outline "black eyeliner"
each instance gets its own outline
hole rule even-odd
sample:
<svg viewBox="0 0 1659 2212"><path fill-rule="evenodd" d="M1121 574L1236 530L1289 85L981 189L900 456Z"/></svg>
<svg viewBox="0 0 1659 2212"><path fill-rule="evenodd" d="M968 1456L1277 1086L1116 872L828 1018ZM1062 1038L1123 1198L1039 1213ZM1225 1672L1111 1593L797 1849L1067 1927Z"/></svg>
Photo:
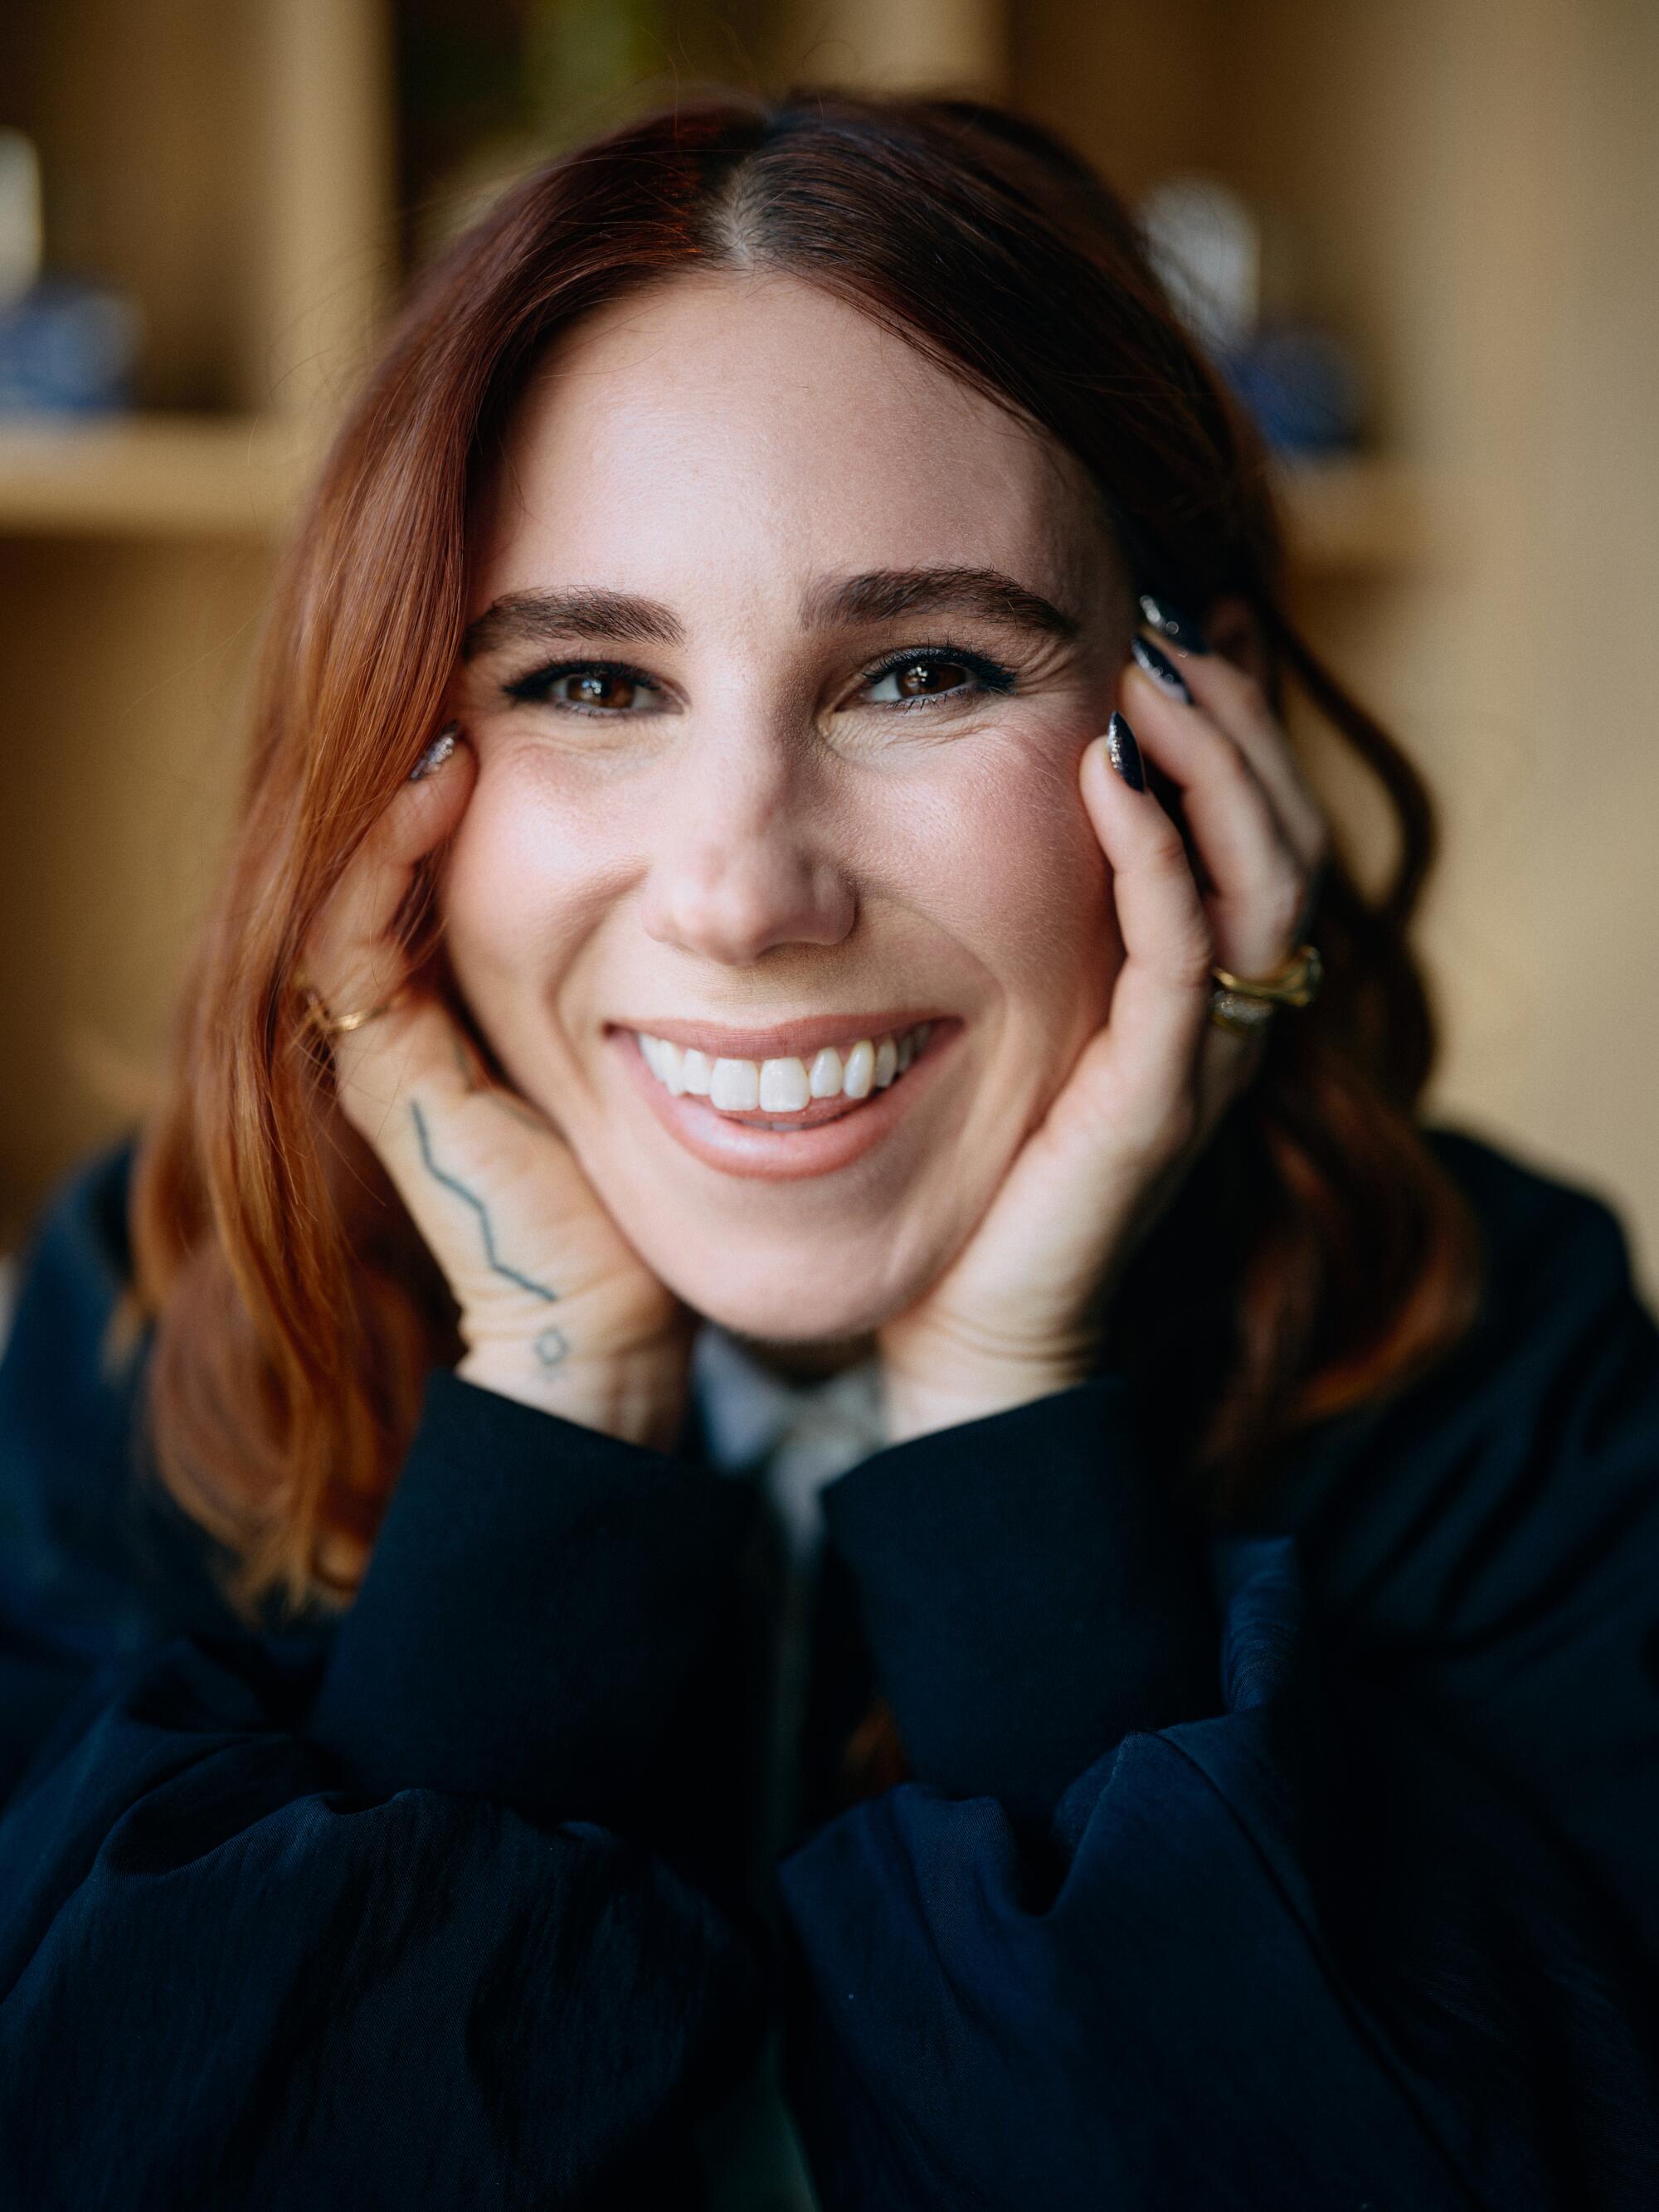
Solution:
<svg viewBox="0 0 1659 2212"><path fill-rule="evenodd" d="M974 651L950 644L916 646L890 655L866 671L859 681L866 685L896 671L919 665L959 665L971 672L988 690L1005 695L1016 690L1018 679L1015 672ZM949 693L931 696L938 700L951 696Z"/></svg>
<svg viewBox="0 0 1659 2212"><path fill-rule="evenodd" d="M544 664L501 685L502 696L521 702L546 703L545 695L551 684L562 678L580 673L595 673L622 678L659 693L664 689L659 681L642 670L626 663L591 659L577 659Z"/></svg>
<svg viewBox="0 0 1659 2212"><path fill-rule="evenodd" d="M858 679L863 686L896 672L914 665L958 665L973 676L983 690L1003 696L1014 692L1019 681L1016 672L971 649L947 643L928 644L906 648L867 668ZM553 684L564 678L587 673L618 678L661 695L665 687L647 672L628 662L586 658L547 662L502 684L501 696L518 703L576 704L551 701L548 696ZM884 703L902 708L944 702L955 695L950 692ZM588 709L603 714L608 710Z"/></svg>

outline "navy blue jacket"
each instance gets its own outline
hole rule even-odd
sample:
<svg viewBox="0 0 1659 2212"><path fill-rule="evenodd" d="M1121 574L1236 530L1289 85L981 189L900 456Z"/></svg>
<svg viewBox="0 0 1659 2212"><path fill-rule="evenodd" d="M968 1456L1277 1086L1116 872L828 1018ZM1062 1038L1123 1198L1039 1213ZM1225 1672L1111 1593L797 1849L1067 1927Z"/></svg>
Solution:
<svg viewBox="0 0 1659 2212"><path fill-rule="evenodd" d="M134 1375L107 1370L99 1345L126 1268L125 1151L94 1160L42 1216L0 1377L0 2203L20 2212L697 2205L696 2135L781 2021L785 2083L825 2208L1394 2209L1585 2212L1659 2205L1659 1334L1633 1293L1618 1221L1600 1201L1460 1133L1431 1139L1474 1202L1487 1242L1488 1288L1475 1333L1432 1377L1302 1438L1247 1534L1196 1540L1176 1526L1147 1410L1123 1372L879 1452L828 1486L825 1591L842 1591L917 1778L811 1825L778 1860L757 1905L731 1817L754 1540L750 1492L699 1461L628 1444L436 1373L358 1599L340 1619L250 1632L218 1596L202 1534L147 1476Z"/></svg>

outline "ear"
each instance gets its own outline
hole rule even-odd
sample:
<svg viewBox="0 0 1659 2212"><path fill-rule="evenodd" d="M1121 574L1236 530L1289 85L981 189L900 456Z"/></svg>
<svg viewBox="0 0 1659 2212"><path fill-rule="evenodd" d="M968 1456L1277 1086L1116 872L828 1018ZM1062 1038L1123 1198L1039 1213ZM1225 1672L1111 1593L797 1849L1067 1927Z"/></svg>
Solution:
<svg viewBox="0 0 1659 2212"><path fill-rule="evenodd" d="M1231 660L1265 688L1267 678L1267 658L1258 626L1246 600L1236 594L1228 594L1212 602L1200 620L1204 635L1212 649Z"/></svg>

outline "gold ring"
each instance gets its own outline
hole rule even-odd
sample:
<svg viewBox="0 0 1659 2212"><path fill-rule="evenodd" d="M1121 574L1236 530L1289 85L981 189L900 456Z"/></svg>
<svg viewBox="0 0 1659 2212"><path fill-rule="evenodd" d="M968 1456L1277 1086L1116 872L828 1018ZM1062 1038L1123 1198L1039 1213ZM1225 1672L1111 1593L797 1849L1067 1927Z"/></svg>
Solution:
<svg viewBox="0 0 1659 2212"><path fill-rule="evenodd" d="M1211 993L1210 1019L1218 1026L1240 1034L1250 1034L1271 1022L1278 1006L1305 1006L1316 997L1323 977L1322 961L1316 947L1305 942L1268 978L1244 979L1218 967L1211 969L1215 987Z"/></svg>
<svg viewBox="0 0 1659 2212"><path fill-rule="evenodd" d="M339 1014L331 1014L314 988L307 984L301 988L306 1002L303 1020L325 1040L356 1030L372 1019L393 1010L404 1002L408 995L408 986L401 986L389 999L373 1006Z"/></svg>

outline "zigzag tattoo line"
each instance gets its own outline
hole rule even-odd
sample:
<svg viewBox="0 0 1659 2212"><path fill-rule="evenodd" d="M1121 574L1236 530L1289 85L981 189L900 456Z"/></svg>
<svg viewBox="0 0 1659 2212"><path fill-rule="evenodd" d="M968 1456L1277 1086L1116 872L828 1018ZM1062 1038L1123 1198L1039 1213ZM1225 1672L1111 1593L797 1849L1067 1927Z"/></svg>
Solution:
<svg viewBox="0 0 1659 2212"><path fill-rule="evenodd" d="M508 1267L495 1251L493 1229L486 1206L465 1184L439 1166L433 1155L425 1118L417 1102L410 1101L410 1108L424 1164L432 1176L472 1207L479 1219L486 1256L491 1270L520 1287L550 1303L557 1300L559 1293Z"/></svg>

